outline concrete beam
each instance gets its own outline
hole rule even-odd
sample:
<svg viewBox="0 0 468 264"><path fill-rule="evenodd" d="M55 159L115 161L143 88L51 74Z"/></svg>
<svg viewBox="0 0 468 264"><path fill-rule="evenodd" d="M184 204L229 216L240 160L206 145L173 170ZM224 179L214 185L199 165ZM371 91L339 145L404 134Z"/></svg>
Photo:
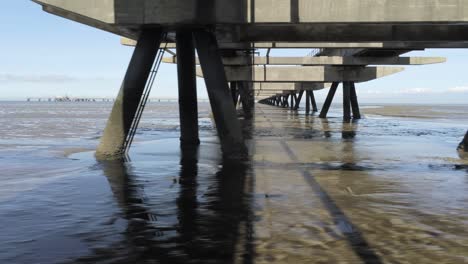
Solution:
<svg viewBox="0 0 468 264"><path fill-rule="evenodd" d="M277 0L272 1L258 0L250 0L251 6L244 1L218 0L209 2L188 0L138 0L134 1L116 0L32 0L43 6L44 11L81 23L117 34L136 39L142 27L156 25L173 30L178 26L217 25L219 37L224 35L231 40L222 42L255 42L259 41L288 42L363 42L406 41L468 41L468 0L376 0L372 1L352 0L325 0L303 1Z"/></svg>
<svg viewBox="0 0 468 264"><path fill-rule="evenodd" d="M361 24L343 23L341 24L278 24L272 25L266 24L262 24L241 25L236 33L231 35L230 42L256 42L260 41L283 42L397 42L404 41L415 42L424 41L431 42L436 41L455 42L468 41L468 23L446 25L448 24L395 24L391 23L373 24Z"/></svg>
<svg viewBox="0 0 468 264"><path fill-rule="evenodd" d="M223 60L224 65L232 66L239 65L291 65L314 66L337 65L351 66L356 65L364 66L365 65L423 65L441 63L446 62L446 58L440 57L364 57L342 56L322 56L314 57L306 56L304 57L254 57L254 59L243 57L224 57ZM175 56L173 57L167 57L163 59L163 63L170 63L174 64L178 62ZM199 64L198 57L195 63Z"/></svg>
<svg viewBox="0 0 468 264"><path fill-rule="evenodd" d="M282 91L283 90L298 90L296 91L305 90L320 90L331 86L332 84L333 83L315 82L307 82L285 83L269 83L264 82L260 83L256 83L254 84L254 88L256 92Z"/></svg>
<svg viewBox="0 0 468 264"><path fill-rule="evenodd" d="M289 67L254 67L254 73L252 77L252 67L245 66L235 67L226 66L225 69L228 81L242 81L265 82L339 82L343 81L364 82L383 77L403 71L405 69L400 67L344 67L332 66L328 67L324 66L311 66ZM204 76L200 67L197 67L197 76L202 77Z"/></svg>
<svg viewBox="0 0 468 264"><path fill-rule="evenodd" d="M194 25L219 24L224 25L255 23L292 23L296 24L327 23L460 23L468 22L468 0L375 0L371 1L353 0L321 0L293 2L289 0L251 0L251 6L244 1L219 0L206 3L206 1L178 0L138 0L134 1L112 0L34 0L35 2L53 9L60 9L79 16L111 24L142 25Z"/></svg>
<svg viewBox="0 0 468 264"><path fill-rule="evenodd" d="M450 42L443 41L421 42L422 41L414 42L405 41L395 42L270 42L258 41L253 43L253 47L257 49L314 49L319 48L342 49L356 48L371 49L377 49L381 48L388 49L414 49L412 50L428 48L468 48L468 42L464 41ZM221 49L247 49L252 48L251 43L231 42L220 42L219 45ZM136 40L123 37L125 38L121 38L121 44L127 46L136 46ZM162 43L161 48L175 49L177 44L170 42L168 43Z"/></svg>

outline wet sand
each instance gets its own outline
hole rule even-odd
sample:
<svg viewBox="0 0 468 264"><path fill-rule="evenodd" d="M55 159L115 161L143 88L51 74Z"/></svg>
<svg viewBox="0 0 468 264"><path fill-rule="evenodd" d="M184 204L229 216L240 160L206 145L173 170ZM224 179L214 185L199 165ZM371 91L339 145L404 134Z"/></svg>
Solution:
<svg viewBox="0 0 468 264"><path fill-rule="evenodd" d="M256 119L256 129L272 132L275 136L262 137L256 141L255 161L256 191L278 197L260 199L262 221L256 223L258 263L267 263L273 259L279 263L463 263L467 261L468 234L465 229L468 218L466 207L468 201L467 170L468 161L459 158L455 150L442 142L437 142L421 135L416 130L412 136L406 131L400 135L396 132L386 134L383 126L386 122L366 119L353 123L344 123L335 119L322 120L312 117L306 118L267 106L262 106L257 110L262 112ZM398 128L405 127L403 121ZM370 124L371 120L379 124Z"/></svg>
<svg viewBox="0 0 468 264"><path fill-rule="evenodd" d="M468 122L468 107L464 105L382 105L380 106L367 106L362 109L363 113L369 115L376 115L390 117L418 118L429 119L445 119L453 121L454 120L460 120L460 122Z"/></svg>
<svg viewBox="0 0 468 264"><path fill-rule="evenodd" d="M0 196L1 247L0 262L11 263L464 263L468 262L468 210L468 160L460 158L455 149L467 127L443 117L440 121L410 118L369 117L357 122L343 123L339 111L333 108L329 119L323 119L269 106L258 105L255 121L243 123L251 157L246 162L234 162L220 159L219 146L212 126L202 121L202 144L199 149L179 149L177 130L171 128L178 116L165 118L162 126L157 126L162 118L149 115L130 154L131 161L97 162L90 151L60 157L34 153L12 157L5 151L0 159L0 165L8 167L8 177L2 176L1 180L9 185L9 191ZM13 160L18 160L18 167L11 164Z"/></svg>

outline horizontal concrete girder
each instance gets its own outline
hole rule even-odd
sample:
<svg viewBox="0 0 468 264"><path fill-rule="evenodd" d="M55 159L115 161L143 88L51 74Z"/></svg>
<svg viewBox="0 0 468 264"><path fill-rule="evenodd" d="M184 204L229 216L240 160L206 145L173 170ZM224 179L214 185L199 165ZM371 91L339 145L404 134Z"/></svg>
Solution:
<svg viewBox="0 0 468 264"><path fill-rule="evenodd" d="M454 42L468 41L468 26L466 23L460 24L436 24L432 23L424 24L395 24L391 23L365 24L342 23L340 24L277 24L273 25L265 24L261 24L241 25L238 31L226 37L225 42L257 42L261 41L282 42L401 42L433 42L437 41Z"/></svg>
<svg viewBox="0 0 468 264"><path fill-rule="evenodd" d="M112 24L142 25L207 24L234 24L257 23L409 23L456 23L468 21L468 0L375 0L371 1L353 0L325 0L301 1L279 0L270 1L258 0L251 0L251 6L243 1L221 0L208 2L204 1L182 0L136 0L132 1L124 0L33 0L41 5L63 10L87 18Z"/></svg>
<svg viewBox="0 0 468 264"><path fill-rule="evenodd" d="M224 65L295 65L312 66L335 65L393 65L421 65L441 63L446 62L446 59L442 57L361 57L345 56L347 57L339 56L322 56L314 57L307 56L303 57L254 57L254 60L247 57L227 57L223 58ZM174 56L164 58L162 62L169 63L176 63L178 59ZM199 64L198 57L195 62Z"/></svg>
<svg viewBox="0 0 468 264"><path fill-rule="evenodd" d="M352 48L361 48L372 49L376 48L395 49L413 49L436 48L468 48L468 42L464 41L452 42L443 41L423 42L419 41L415 42L402 41L398 42L355 42L351 43L339 42L260 42L254 42L253 47L259 49L304 49L327 48L335 48L339 49ZM231 42L220 42L219 45L221 49L247 49L252 48L251 43L243 43L239 42L235 43ZM125 38L121 38L121 44L127 46L136 46L136 41L132 39L123 37ZM177 44L170 42L168 43L162 43L161 48L175 49Z"/></svg>
<svg viewBox="0 0 468 264"><path fill-rule="evenodd" d="M341 42L421 41L468 41L468 0L375 0L371 1L353 0L321 0L305 1L275 0L273 5L272 1L258 0L251 0L251 6L244 1L221 0L209 1L177 0L79 0L32 0L42 5L45 11L78 22L124 36L135 38L139 35L139 29L146 25L156 25L171 28L178 25L217 25L218 31L224 32L230 42L282 41Z"/></svg>
<svg viewBox="0 0 468 264"><path fill-rule="evenodd" d="M280 91L287 90L319 90L323 89L332 85L332 83L316 82L307 82L285 83L268 83L262 82L264 83L255 83L254 86L254 90L257 92L263 92L263 93Z"/></svg>
<svg viewBox="0 0 468 264"><path fill-rule="evenodd" d="M354 67L324 66L300 66L296 67L292 66L288 67L254 67L254 72L252 75L252 67L245 66L226 66L225 69L228 81L242 81L265 82L339 82L343 81L364 82L383 77L403 71L405 69L401 67ZM197 67L197 76L202 77L204 76L200 67Z"/></svg>

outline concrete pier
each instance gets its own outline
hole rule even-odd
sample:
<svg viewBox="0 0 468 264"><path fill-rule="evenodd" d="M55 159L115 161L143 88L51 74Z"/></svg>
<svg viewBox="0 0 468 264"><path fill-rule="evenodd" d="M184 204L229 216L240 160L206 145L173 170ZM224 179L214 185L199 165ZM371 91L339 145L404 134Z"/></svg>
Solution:
<svg viewBox="0 0 468 264"><path fill-rule="evenodd" d="M130 128L134 119L143 94L144 89L157 54L162 38L162 30L157 28L155 29L146 29L142 31L139 40L132 57L118 95L116 99L111 113L99 145L96 152L96 156L103 159L112 158L120 158L124 150L124 146L129 134Z"/></svg>
<svg viewBox="0 0 468 264"><path fill-rule="evenodd" d="M177 66L178 74L179 96L180 127L181 133L181 144L186 145L200 145L198 126L198 117L197 94L196 85L195 62L195 49L192 32L185 30L179 30L177 33L177 51L178 61Z"/></svg>
<svg viewBox="0 0 468 264"><path fill-rule="evenodd" d="M306 113L310 112L311 102L313 111L317 111L313 90L329 87L328 83L333 83L320 115L325 119L339 83L343 83L343 114L345 120L361 118L354 83L369 81L403 71L402 67L387 67L374 65L421 65L445 62L445 58L400 57L403 53L428 48L468 48L468 0L425 1L417 0L377 0L373 1L347 0L344 6L341 0L291 1L284 0L266 1L233 1L229 0L205 1L176 0L172 1L111 1L32 0L42 6L44 11L127 38L121 42L127 45L137 45L135 53L142 57L145 52L140 43L148 30L156 25L168 33L167 48L177 48L178 54L164 60L170 63L178 63L182 143L198 144L198 138L195 84L193 74L195 64L201 64L195 70L197 76L205 78L215 121L222 144L224 153L233 153L243 149L243 141L236 110L239 94L246 119L253 116L255 99L271 98L266 102L297 110L302 96L297 97L298 92L306 90ZM146 66L144 57L141 62L132 62L98 150L106 155L112 155L121 151L140 100L145 77ZM299 57L270 57L270 48L319 48L309 56ZM195 35L199 59L185 52L192 49L190 41L181 41L181 32L173 32L184 28L198 31ZM259 48L268 48L267 56L254 56ZM148 59L155 56L148 52ZM134 86L129 93L127 86ZM228 80L233 88L229 91Z"/></svg>

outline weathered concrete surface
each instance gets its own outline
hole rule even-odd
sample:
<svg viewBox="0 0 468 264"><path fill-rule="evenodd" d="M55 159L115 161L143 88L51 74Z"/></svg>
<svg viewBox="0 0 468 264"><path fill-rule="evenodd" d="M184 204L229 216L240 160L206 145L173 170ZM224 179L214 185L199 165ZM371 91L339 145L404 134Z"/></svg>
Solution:
<svg viewBox="0 0 468 264"><path fill-rule="evenodd" d="M246 13L242 1L222 0L210 1L208 4L206 1L178 0L84 0L78 1L74 0L32 0L35 2L44 6L48 12L55 13L66 18L72 17L79 22L86 21L84 22L93 21L98 24L103 23L118 25L128 25L128 27L139 28L134 25L152 24L215 24L219 23L224 24L241 23L247 19L245 17Z"/></svg>
<svg viewBox="0 0 468 264"><path fill-rule="evenodd" d="M113 108L99 145L96 152L96 156L101 159L114 158L120 158L123 153L126 140L137 111L151 68L155 59L162 36L162 31L157 29L147 29L141 34L139 42L133 54L117 98L115 100Z"/></svg>
<svg viewBox="0 0 468 264"><path fill-rule="evenodd" d="M441 63L446 62L446 58L440 57L360 57L346 56L348 57L340 56L321 56L315 57L305 56L303 57L254 57L254 59L242 57L224 57L223 60L224 65L230 66L249 65L291 65L314 66L337 65L351 66L354 65L423 65ZM163 60L164 63L170 63L175 64L177 61L176 55L172 57L165 57ZM199 64L198 57L195 62Z"/></svg>
<svg viewBox="0 0 468 264"><path fill-rule="evenodd" d="M468 0L424 0L376 0L372 1L352 0L329 0L297 1L293 4L290 0L251 0L251 6L243 1L221 0L207 2L203 1L179 0L138 0L134 1L116 0L33 0L40 4L51 8L64 10L77 15L112 24L196 24L211 23L215 24L270 23L405 23L447 23L466 22L468 18Z"/></svg>
<svg viewBox="0 0 468 264"><path fill-rule="evenodd" d="M397 67L371 67L361 68L314 66L303 66L299 67L255 67L254 69L253 82L327 82L346 81L363 82L372 80L383 77L403 71L405 68ZM251 67L234 67L226 66L225 69L228 81L250 81L252 77L251 71ZM197 76L204 77L200 67L197 67Z"/></svg>
<svg viewBox="0 0 468 264"><path fill-rule="evenodd" d="M437 21L444 22L456 22L465 21L468 16L468 1L450 0L443 1L435 0L426 0L422 1L414 0L375 0L371 1L353 0L305 0L299 1L295 7L290 0L257 0L255 3L255 11L253 15L253 22L260 23L283 22L292 22L292 13L297 12L299 23L358 23L405 22L433 22Z"/></svg>

